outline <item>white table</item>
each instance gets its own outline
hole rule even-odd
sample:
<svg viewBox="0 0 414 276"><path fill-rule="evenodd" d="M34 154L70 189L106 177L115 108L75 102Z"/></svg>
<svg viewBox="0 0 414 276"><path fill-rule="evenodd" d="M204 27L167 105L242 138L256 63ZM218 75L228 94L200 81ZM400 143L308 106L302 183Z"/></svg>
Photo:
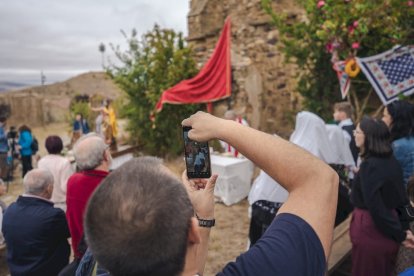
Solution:
<svg viewBox="0 0 414 276"><path fill-rule="evenodd" d="M227 205L235 204L245 198L249 193L251 186L251 181L254 167L252 162L250 160L243 158L243 159L213 155L211 155L211 159L212 173L219 175L215 188L214 194L222 200Z"/></svg>

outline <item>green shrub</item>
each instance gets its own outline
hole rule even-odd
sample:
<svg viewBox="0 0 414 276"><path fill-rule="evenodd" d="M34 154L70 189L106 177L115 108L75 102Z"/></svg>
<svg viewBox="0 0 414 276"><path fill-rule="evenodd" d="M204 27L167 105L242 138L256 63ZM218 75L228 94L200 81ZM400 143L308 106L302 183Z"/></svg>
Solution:
<svg viewBox="0 0 414 276"><path fill-rule="evenodd" d="M182 80L190 78L197 73L194 61L191 56L191 49L185 46L185 42L181 33L176 33L172 30L160 28L156 25L152 31L148 32L138 40L136 30L133 30L130 37L124 34L128 44L128 49L122 52L119 47L110 46L121 64L110 64L107 68L108 72L128 97L128 102L122 109L123 114L129 119L128 126L132 143L140 146L145 153L160 156L170 154L174 155L182 153L183 147L181 128L181 121L198 110L202 109L202 105L175 105L165 104L163 110L155 116L155 121L151 121L150 117L163 91L173 86Z"/></svg>

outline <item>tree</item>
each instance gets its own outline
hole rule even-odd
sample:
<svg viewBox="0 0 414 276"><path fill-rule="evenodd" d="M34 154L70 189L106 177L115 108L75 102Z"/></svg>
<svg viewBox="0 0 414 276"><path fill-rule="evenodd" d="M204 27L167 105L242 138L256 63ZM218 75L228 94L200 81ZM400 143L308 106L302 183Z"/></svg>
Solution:
<svg viewBox="0 0 414 276"><path fill-rule="evenodd" d="M115 81L127 94L129 98L129 103L126 107L126 115L129 119L129 130L131 131L132 143L140 146L147 153L159 156L163 156L167 154L180 154L183 150L181 121L198 110L203 108L199 105L174 105L166 104L161 112L156 114L151 121L149 116L154 115L154 108L162 92L184 79L192 78L197 72L195 63L191 56L191 49L185 46L183 35L168 29L161 29L155 24L153 30L143 35L141 39L137 39L137 33L134 29L129 37L123 32L128 44L128 50L122 52L119 47L111 46L117 58L122 65L110 64L108 71Z"/></svg>
<svg viewBox="0 0 414 276"><path fill-rule="evenodd" d="M106 48L104 43L100 43L99 47L99 51L101 52L102 63L102 67L105 68L104 55Z"/></svg>
<svg viewBox="0 0 414 276"><path fill-rule="evenodd" d="M285 14L277 14L272 8L272 0L262 0L262 5L266 12L270 14L281 35L281 49L285 54L288 61L296 64L300 70L297 89L304 96L306 108L319 114L326 118L331 118L332 103L341 100L338 80L332 66L331 59L350 60L357 56L364 57L378 54L391 48L396 44L405 45L412 43L414 36L414 1L392 0L373 1L357 0L327 0L323 1L307 0L294 0L305 12L305 17L297 20L293 20ZM364 112L371 111L373 107L366 105L372 100L377 101L375 105L380 105L379 101L372 96L373 89L362 73L353 78L348 99L356 109L357 120Z"/></svg>

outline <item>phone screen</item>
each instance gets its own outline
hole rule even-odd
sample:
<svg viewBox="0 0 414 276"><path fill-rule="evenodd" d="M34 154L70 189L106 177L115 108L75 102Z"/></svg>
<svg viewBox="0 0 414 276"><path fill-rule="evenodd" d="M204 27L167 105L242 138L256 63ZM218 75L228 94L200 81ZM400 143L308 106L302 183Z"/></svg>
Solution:
<svg viewBox="0 0 414 276"><path fill-rule="evenodd" d="M187 174L188 178L209 178L211 175L211 167L209 149L208 142L197 142L192 140L188 137L188 133L191 129L191 127L183 127L184 149L185 160L186 164Z"/></svg>

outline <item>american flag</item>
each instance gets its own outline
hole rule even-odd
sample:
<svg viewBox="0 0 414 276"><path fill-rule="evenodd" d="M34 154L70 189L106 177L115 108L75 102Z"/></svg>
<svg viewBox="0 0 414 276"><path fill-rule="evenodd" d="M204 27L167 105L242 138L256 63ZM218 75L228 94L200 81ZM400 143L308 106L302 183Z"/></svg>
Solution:
<svg viewBox="0 0 414 276"><path fill-rule="evenodd" d="M379 96L384 105L398 99L398 95L402 94L407 96L414 93L414 45L409 46L397 46L388 51L371 57L363 58L357 58L358 64L365 75Z"/></svg>

